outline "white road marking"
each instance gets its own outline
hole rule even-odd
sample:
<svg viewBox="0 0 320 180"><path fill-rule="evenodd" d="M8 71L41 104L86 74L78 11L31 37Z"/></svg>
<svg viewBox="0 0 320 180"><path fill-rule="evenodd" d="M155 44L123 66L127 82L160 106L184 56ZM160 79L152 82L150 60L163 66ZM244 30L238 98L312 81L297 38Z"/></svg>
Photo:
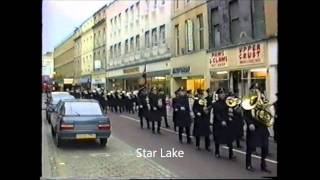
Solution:
<svg viewBox="0 0 320 180"><path fill-rule="evenodd" d="M119 116L127 119L129 119L136 122L140 122L140 120L124 115L121 115ZM162 130L170 132L176 134L177 134L179 133L172 130L161 127L160 127ZM266 158L265 160L268 162L276 164L279 162L269 159ZM232 150L235 152L237 152L241 154L246 154L246 152L235 149ZM261 157L256 155L252 155L252 157L256 158L261 159ZM226 146L221 146L225 149L228 149L228 147ZM184 137L187 137L185 136L187 135L183 134ZM192 135L191 138L194 138Z"/></svg>

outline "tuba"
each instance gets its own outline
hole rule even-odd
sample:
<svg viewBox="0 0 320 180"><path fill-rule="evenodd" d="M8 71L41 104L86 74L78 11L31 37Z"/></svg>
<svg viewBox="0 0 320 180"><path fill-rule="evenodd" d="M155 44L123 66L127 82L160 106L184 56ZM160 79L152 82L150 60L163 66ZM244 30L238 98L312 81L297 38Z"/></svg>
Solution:
<svg viewBox="0 0 320 180"><path fill-rule="evenodd" d="M273 125L274 121L274 117L271 112L270 109L270 107L274 104L270 104L269 101L264 98L259 90L255 89L254 91L249 93L249 95L243 97L241 104L241 107L246 110L251 110L251 113L254 118L258 121L262 123L268 127L270 127Z"/></svg>

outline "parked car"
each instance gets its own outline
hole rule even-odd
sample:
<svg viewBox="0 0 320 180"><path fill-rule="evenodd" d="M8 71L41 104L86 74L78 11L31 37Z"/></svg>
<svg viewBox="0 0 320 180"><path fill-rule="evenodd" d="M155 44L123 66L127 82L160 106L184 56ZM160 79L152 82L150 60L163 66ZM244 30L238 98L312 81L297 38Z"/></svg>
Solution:
<svg viewBox="0 0 320 180"><path fill-rule="evenodd" d="M53 138L58 148L61 144L61 140L67 140L90 139L99 139L101 146L105 146L109 137L111 133L111 125L110 120L103 111L98 101L90 99L74 99L70 100L61 100L56 107L55 111L51 114L51 129Z"/></svg>
<svg viewBox="0 0 320 180"><path fill-rule="evenodd" d="M65 99L75 99L75 97L70 95L61 94L59 95L55 95L51 98L47 104L46 109L46 118L49 124L51 121L51 114L54 110L59 101Z"/></svg>

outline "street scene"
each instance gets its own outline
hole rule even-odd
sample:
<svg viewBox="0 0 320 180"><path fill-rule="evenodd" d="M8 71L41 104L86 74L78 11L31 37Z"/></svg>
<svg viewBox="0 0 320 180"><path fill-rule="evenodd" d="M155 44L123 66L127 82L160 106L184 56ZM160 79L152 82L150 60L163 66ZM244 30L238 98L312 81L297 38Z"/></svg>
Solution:
<svg viewBox="0 0 320 180"><path fill-rule="evenodd" d="M142 0L70 1L44 0L43 6L42 107L42 179L85 179L112 178L129 179L133 178L172 179L186 178L195 179L207 178L212 179L257 179L277 177L278 101L277 75L278 71L277 26L277 0L171 0Z"/></svg>

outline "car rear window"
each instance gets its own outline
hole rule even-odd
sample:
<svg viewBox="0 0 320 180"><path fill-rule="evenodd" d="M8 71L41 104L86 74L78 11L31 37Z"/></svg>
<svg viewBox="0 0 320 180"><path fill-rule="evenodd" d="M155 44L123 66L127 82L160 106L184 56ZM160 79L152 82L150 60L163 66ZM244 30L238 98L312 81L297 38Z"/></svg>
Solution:
<svg viewBox="0 0 320 180"><path fill-rule="evenodd" d="M98 115L102 115L102 112L99 104L95 102L65 102L65 115Z"/></svg>
<svg viewBox="0 0 320 180"><path fill-rule="evenodd" d="M75 99L74 96L69 96L71 95L67 96L59 96L53 97L52 104L54 105L58 104L59 101L62 100Z"/></svg>

